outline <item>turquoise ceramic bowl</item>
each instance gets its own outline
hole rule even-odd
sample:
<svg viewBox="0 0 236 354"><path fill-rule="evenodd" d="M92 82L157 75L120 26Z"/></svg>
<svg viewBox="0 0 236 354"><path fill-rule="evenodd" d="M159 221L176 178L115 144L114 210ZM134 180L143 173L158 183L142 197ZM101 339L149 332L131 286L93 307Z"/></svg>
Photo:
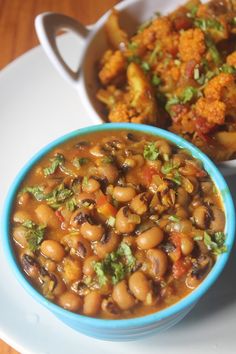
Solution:
<svg viewBox="0 0 236 354"><path fill-rule="evenodd" d="M58 317L63 322L74 329L89 336L104 340L119 341L123 341L134 340L163 331L172 326L182 319L193 307L212 285L220 275L228 259L234 241L235 225L235 216L234 207L230 192L226 183L220 172L208 157L195 147L180 137L169 132L149 126L125 123L115 124L110 123L89 127L72 132L59 138L40 150L22 169L19 173L11 186L7 197L5 203L2 221L2 230L4 250L7 260L17 279L29 294L37 301ZM10 236L10 218L13 203L20 185L26 175L39 160L52 149L58 145L76 136L80 137L86 134L103 131L115 131L125 129L149 134L166 139L182 148L186 149L196 158L202 161L205 169L212 178L221 194L226 216L226 225L225 229L228 252L219 256L212 270L200 285L194 291L177 303L159 312L139 318L119 320L106 320L87 317L67 311L49 301L33 288L21 271L14 253Z"/></svg>

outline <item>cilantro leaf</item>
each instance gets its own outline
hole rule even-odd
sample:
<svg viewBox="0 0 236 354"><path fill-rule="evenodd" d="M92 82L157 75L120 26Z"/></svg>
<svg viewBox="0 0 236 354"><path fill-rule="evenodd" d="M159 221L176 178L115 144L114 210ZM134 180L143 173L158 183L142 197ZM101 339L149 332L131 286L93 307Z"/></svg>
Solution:
<svg viewBox="0 0 236 354"><path fill-rule="evenodd" d="M204 242L208 249L208 250L212 251L213 254L218 255L223 253L227 251L227 248L225 244L225 234L222 232L215 233L212 237L206 232L204 234Z"/></svg>
<svg viewBox="0 0 236 354"><path fill-rule="evenodd" d="M110 164L114 162L114 160L112 156L106 156L102 159L102 163L106 164Z"/></svg>
<svg viewBox="0 0 236 354"><path fill-rule="evenodd" d="M159 151L155 143L156 142L149 142L144 148L143 155L146 160L154 161L157 160L157 159L159 155Z"/></svg>
<svg viewBox="0 0 236 354"><path fill-rule="evenodd" d="M166 161L163 165L161 169L161 172L164 174L168 174L178 167L178 165L174 164L173 161Z"/></svg>
<svg viewBox="0 0 236 354"><path fill-rule="evenodd" d="M174 215L170 215L168 218L169 220L175 222L179 222L180 220L178 216Z"/></svg>
<svg viewBox="0 0 236 354"><path fill-rule="evenodd" d="M106 284L110 280L113 284L117 284L120 281L124 279L127 274L131 272L134 268L136 263L136 259L132 254L130 247L125 243L121 243L118 249L112 253L108 254L104 260L98 262L94 262L93 266L100 286L101 287Z"/></svg>
<svg viewBox="0 0 236 354"><path fill-rule="evenodd" d="M39 247L44 238L45 230L45 226L36 224L32 221L31 220L27 220L21 224L27 229L26 237L26 240L28 244L29 248L32 252L35 252Z"/></svg>
<svg viewBox="0 0 236 354"><path fill-rule="evenodd" d="M224 28L222 24L218 21L214 19L210 18L199 18L194 20L194 25L199 28L203 31L205 32L211 29L218 31L222 31Z"/></svg>
<svg viewBox="0 0 236 354"><path fill-rule="evenodd" d="M107 282L108 281L107 277L105 273L104 264L104 262L94 262L94 265L93 266L98 278L98 280L100 287L104 286Z"/></svg>
<svg viewBox="0 0 236 354"><path fill-rule="evenodd" d="M124 242L122 242L119 247L117 252L119 256L125 257L126 262L129 272L133 270L136 264L136 259L133 255L130 247Z"/></svg>
<svg viewBox="0 0 236 354"><path fill-rule="evenodd" d="M154 74L152 77L152 84L155 86L159 86L160 85L162 80L161 79L157 74Z"/></svg>
<svg viewBox="0 0 236 354"><path fill-rule="evenodd" d="M227 64L223 64L219 69L219 73L220 72L231 74L235 74L236 72L236 68Z"/></svg>
<svg viewBox="0 0 236 354"><path fill-rule="evenodd" d="M46 200L49 205L53 208L57 208L70 197L73 195L73 192L69 189L65 187L63 183L61 184L55 188L49 196L47 196Z"/></svg>
<svg viewBox="0 0 236 354"><path fill-rule="evenodd" d="M82 158L78 157L75 157L73 160L73 164L75 167L79 169L80 167L89 162L89 158L81 157Z"/></svg>
<svg viewBox="0 0 236 354"><path fill-rule="evenodd" d="M148 62L144 61L143 61L141 65L141 68L146 72L150 71L150 66Z"/></svg>
<svg viewBox="0 0 236 354"><path fill-rule="evenodd" d="M75 209L77 205L77 203L75 199L76 198L72 198L66 201L66 206L67 210L72 211L72 213Z"/></svg>
<svg viewBox="0 0 236 354"><path fill-rule="evenodd" d="M20 194L27 192L31 194L35 197L36 200L41 201L46 199L47 195L44 194L44 188L41 186L34 186L30 187L25 187L21 190Z"/></svg>
<svg viewBox="0 0 236 354"><path fill-rule="evenodd" d="M57 169L57 168L63 164L65 160L63 155L61 154L56 154L54 158L50 159L51 164L52 165L43 169L44 175L47 176L53 174Z"/></svg>
<svg viewBox="0 0 236 354"><path fill-rule="evenodd" d="M189 102L196 98L198 94L198 89L194 87L190 86L188 87L183 91L181 95L181 100L183 104L184 102L184 104Z"/></svg>
<svg viewBox="0 0 236 354"><path fill-rule="evenodd" d="M219 65L221 62L221 57L219 52L213 40L208 36L205 38L205 42L208 49L211 55L212 59L215 63L215 64Z"/></svg>

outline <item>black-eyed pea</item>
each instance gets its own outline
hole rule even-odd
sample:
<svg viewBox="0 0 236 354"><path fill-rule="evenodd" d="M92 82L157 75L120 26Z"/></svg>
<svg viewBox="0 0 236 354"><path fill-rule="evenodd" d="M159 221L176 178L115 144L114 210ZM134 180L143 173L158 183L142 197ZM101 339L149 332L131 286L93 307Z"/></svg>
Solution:
<svg viewBox="0 0 236 354"><path fill-rule="evenodd" d="M117 247L120 241L120 239L118 235L114 232L112 231L106 234L105 234L101 241L99 241L95 244L94 245L94 249L99 258L105 258L107 254L108 254L114 251Z"/></svg>
<svg viewBox="0 0 236 354"><path fill-rule="evenodd" d="M212 218L210 222L209 228L214 232L223 232L225 227L225 215L223 211L217 207L213 207L211 208L212 214Z"/></svg>
<svg viewBox="0 0 236 354"><path fill-rule="evenodd" d="M117 304L114 301L110 296L109 298L105 298L103 299L101 304L101 308L103 312L106 316L106 317L113 318L117 318L121 311Z"/></svg>
<svg viewBox="0 0 236 354"><path fill-rule="evenodd" d="M80 296L72 292L67 291L59 296L58 300L58 304L65 309L74 312L76 312L82 308L83 302Z"/></svg>
<svg viewBox="0 0 236 354"><path fill-rule="evenodd" d="M13 221L17 223L23 223L28 220L31 220L32 218L30 214L31 213L27 213L29 212L22 210L18 210L20 211L16 211L13 216Z"/></svg>
<svg viewBox="0 0 236 354"><path fill-rule="evenodd" d="M94 316L99 312L101 307L102 297L100 293L96 291L91 291L89 294L85 295L84 300L83 309L83 313L88 316Z"/></svg>
<svg viewBox="0 0 236 354"><path fill-rule="evenodd" d="M157 226L153 226L155 227L152 227L146 231L142 233L137 237L136 241L139 248L144 249L144 250L153 248L161 243L164 237L164 235L162 229Z"/></svg>
<svg viewBox="0 0 236 354"><path fill-rule="evenodd" d="M65 284L60 277L54 274L54 276L56 280L55 286L53 290L53 295L58 296L59 296L65 292L66 290L66 286Z"/></svg>
<svg viewBox="0 0 236 354"><path fill-rule="evenodd" d="M131 308L135 305L135 299L133 295L131 295L129 291L125 280L124 280L120 282L113 287L112 297L113 299L122 310L127 310Z"/></svg>
<svg viewBox="0 0 236 354"><path fill-rule="evenodd" d="M188 205L189 201L189 196L186 190L182 187L178 187L177 192L177 203L182 206L185 207Z"/></svg>
<svg viewBox="0 0 236 354"><path fill-rule="evenodd" d="M37 280L39 276L39 267L37 263L34 258L30 255L26 253L25 253L21 255L20 259L22 266L22 267L25 272L30 278L35 279Z"/></svg>
<svg viewBox="0 0 236 354"><path fill-rule="evenodd" d="M26 237L27 233L27 230L22 226L18 226L13 228L13 236L14 240L17 244L23 248L27 248L28 244Z"/></svg>
<svg viewBox="0 0 236 354"><path fill-rule="evenodd" d="M40 247L40 250L43 255L53 261L57 262L61 262L65 255L65 251L63 246L58 242L54 240L46 240L44 241L43 241Z"/></svg>
<svg viewBox="0 0 236 354"><path fill-rule="evenodd" d="M83 271L84 275L89 276L93 276L95 274L94 267L94 263L98 261L99 259L99 257L95 255L91 256L90 256L85 259L83 265Z"/></svg>
<svg viewBox="0 0 236 354"><path fill-rule="evenodd" d="M35 210L36 215L40 223L44 225L48 226L54 229L59 228L59 220L55 214L55 213L52 208L45 204L40 204Z"/></svg>
<svg viewBox="0 0 236 354"><path fill-rule="evenodd" d="M130 212L127 206L120 208L116 216L116 220L115 224L116 230L120 233L129 233L133 232L137 224L135 220L130 218Z"/></svg>
<svg viewBox="0 0 236 354"><path fill-rule="evenodd" d="M57 264L53 261L49 259L46 259L44 264L44 268L49 272L55 272L57 267Z"/></svg>
<svg viewBox="0 0 236 354"><path fill-rule="evenodd" d="M184 236L182 237L181 238L181 250L182 254L186 256L191 254L193 250L194 246L194 242L192 238L188 236Z"/></svg>
<svg viewBox="0 0 236 354"><path fill-rule="evenodd" d="M100 189L100 184L97 180L93 178L89 178L86 184L83 184L82 188L84 192L89 193L93 193Z"/></svg>
<svg viewBox="0 0 236 354"><path fill-rule="evenodd" d="M31 193L26 192L22 192L24 193L21 193L18 199L18 201L19 205L24 206L26 206L28 202L29 202L31 197L30 194Z"/></svg>
<svg viewBox="0 0 236 354"><path fill-rule="evenodd" d="M168 258L165 252L160 249L151 249L147 251L147 258L150 260L151 264L151 272L154 277L162 277L166 272L168 268Z"/></svg>
<svg viewBox="0 0 236 354"><path fill-rule="evenodd" d="M90 215L90 211L88 209L84 208L80 208L80 209L75 210L71 216L70 221L70 225L75 229L79 229L82 224L83 223L88 220L88 219Z"/></svg>
<svg viewBox="0 0 236 354"><path fill-rule="evenodd" d="M204 229L206 228L210 221L211 216L207 207L203 205L201 205L194 209L193 214L193 218L195 223L199 228Z"/></svg>
<svg viewBox="0 0 236 354"><path fill-rule="evenodd" d="M108 182L113 184L117 179L119 174L118 171L118 169L113 165L109 163L105 163L98 167L98 172L100 176L104 178L104 177L107 178Z"/></svg>
<svg viewBox="0 0 236 354"><path fill-rule="evenodd" d="M139 194L133 198L131 202L130 207L136 214L141 215L142 215L147 211L148 207L147 197L146 193L141 193Z"/></svg>
<svg viewBox="0 0 236 354"><path fill-rule="evenodd" d="M82 192L76 195L76 201L79 203L81 203L88 200L95 201L95 194L93 193Z"/></svg>
<svg viewBox="0 0 236 354"><path fill-rule="evenodd" d="M131 187L125 187L115 186L113 192L113 198L119 202L128 202L132 200L135 197L136 193L135 189Z"/></svg>
<svg viewBox="0 0 236 354"><path fill-rule="evenodd" d="M135 271L129 278L129 288L131 292L138 300L142 301L146 301L148 294L152 291L151 286L149 281L143 272L139 271Z"/></svg>
<svg viewBox="0 0 236 354"><path fill-rule="evenodd" d="M80 231L83 237L88 240L91 241L100 241L104 233L104 227L101 225L94 225L88 222L84 222L86 223L83 223L80 229Z"/></svg>

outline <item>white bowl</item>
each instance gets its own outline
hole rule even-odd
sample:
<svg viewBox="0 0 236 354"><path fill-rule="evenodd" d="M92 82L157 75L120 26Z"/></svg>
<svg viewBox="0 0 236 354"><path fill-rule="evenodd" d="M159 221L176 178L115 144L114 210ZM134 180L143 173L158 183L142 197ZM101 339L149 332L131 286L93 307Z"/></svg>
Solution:
<svg viewBox="0 0 236 354"><path fill-rule="evenodd" d="M104 25L111 11L108 11L93 25L88 28L85 27L76 20L62 14L46 12L37 16L35 22L36 31L40 42L48 57L52 63L59 72L77 91L90 117L95 124L104 122L105 118L102 113L103 109L102 105L96 98L96 93L99 87L97 76L96 65L104 52L108 47L107 39L104 29ZM156 11L160 11L163 14L169 13L180 5L185 3L187 0L173 0L169 1L157 0L125 0L114 7L120 12L120 22L122 27L128 34L132 35L136 27L143 22L151 18ZM56 41L56 35L61 30L69 30L79 36L84 43L83 51L79 67L74 71L67 65L58 48ZM222 162L218 166L224 175L231 175L236 173L236 159L228 161Z"/></svg>

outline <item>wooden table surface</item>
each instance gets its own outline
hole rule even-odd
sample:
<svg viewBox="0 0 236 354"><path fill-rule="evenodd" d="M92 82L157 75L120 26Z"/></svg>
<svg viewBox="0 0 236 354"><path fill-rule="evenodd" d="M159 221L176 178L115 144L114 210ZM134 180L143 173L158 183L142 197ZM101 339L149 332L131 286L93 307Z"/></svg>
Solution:
<svg viewBox="0 0 236 354"><path fill-rule="evenodd" d="M0 69L2 69L9 63L22 54L38 44L38 41L34 29L34 19L37 14L47 11L53 11L63 13L78 19L80 21L85 24L90 24L96 21L107 9L112 7L119 0L0 0ZM4 342L0 340L0 354L16 354L18 353Z"/></svg>

